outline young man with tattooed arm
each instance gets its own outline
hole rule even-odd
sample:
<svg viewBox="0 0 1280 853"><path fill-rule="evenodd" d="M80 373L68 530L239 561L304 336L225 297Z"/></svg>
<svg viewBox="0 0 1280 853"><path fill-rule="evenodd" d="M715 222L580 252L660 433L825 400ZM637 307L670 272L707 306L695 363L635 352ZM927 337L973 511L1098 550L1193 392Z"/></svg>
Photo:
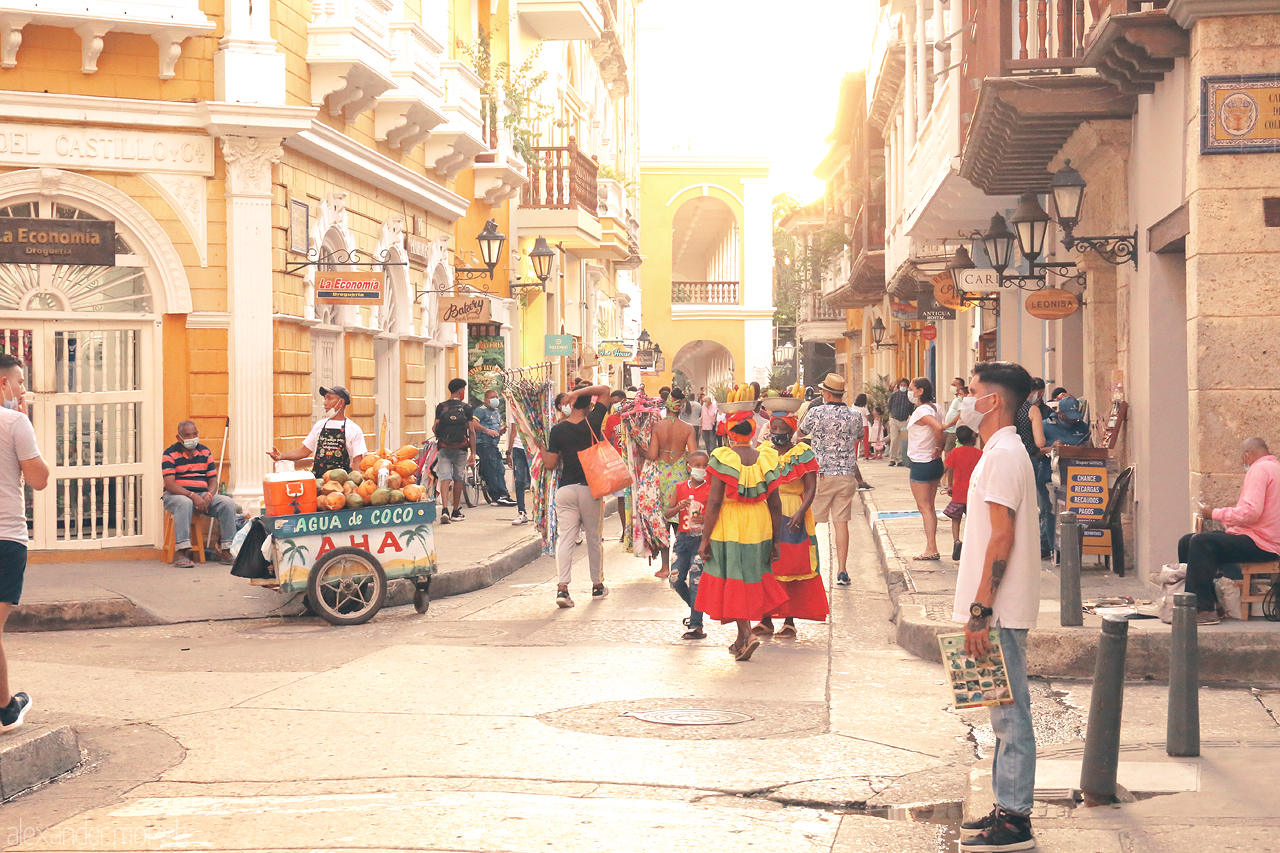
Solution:
<svg viewBox="0 0 1280 853"><path fill-rule="evenodd" d="M965 624L965 650L976 659L989 653L988 631L997 629L1005 660L1006 677L1014 703L990 708L996 742L993 764L994 809L986 816L962 825L961 851L1014 851L1035 847L1029 818L1033 802L1036 748L1026 671L1027 630L1035 626L1039 608L1040 561L1038 508L1033 467L1013 424L1016 413L1031 391L1032 377L1022 366L1007 362L984 362L975 366L972 377L975 406L960 416L983 436L985 452L972 473L967 500L969 511L958 574L953 619Z"/></svg>

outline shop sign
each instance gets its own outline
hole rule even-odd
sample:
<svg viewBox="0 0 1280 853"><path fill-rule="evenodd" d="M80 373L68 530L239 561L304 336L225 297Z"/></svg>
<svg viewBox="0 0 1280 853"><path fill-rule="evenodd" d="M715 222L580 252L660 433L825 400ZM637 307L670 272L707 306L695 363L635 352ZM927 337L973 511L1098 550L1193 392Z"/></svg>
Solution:
<svg viewBox="0 0 1280 853"><path fill-rule="evenodd" d="M505 341L502 336L476 335L469 337L468 366L468 389L474 405L480 405L487 390L497 387L498 382L505 368Z"/></svg>
<svg viewBox="0 0 1280 853"><path fill-rule="evenodd" d="M932 279L934 301L941 307L955 311L967 311L970 306L961 300L950 275L943 272Z"/></svg>
<svg viewBox="0 0 1280 853"><path fill-rule="evenodd" d="M598 342L597 356L604 361L628 361L634 358L636 353L635 342L621 339L609 339Z"/></svg>
<svg viewBox="0 0 1280 853"><path fill-rule="evenodd" d="M1201 78L1201 154L1267 153L1280 151L1280 74L1259 74L1254 75L1210 76Z"/></svg>
<svg viewBox="0 0 1280 853"><path fill-rule="evenodd" d="M890 303L891 312L894 319L911 321L918 319L918 309L916 301L897 301L895 300Z"/></svg>
<svg viewBox="0 0 1280 853"><path fill-rule="evenodd" d="M1041 320L1060 320L1072 315L1079 309L1079 302L1076 296L1068 291L1057 289L1046 289L1029 294L1024 304L1027 313Z"/></svg>
<svg viewBox="0 0 1280 853"><path fill-rule="evenodd" d="M440 298L438 304L439 321L445 323L482 323L491 321L490 300L484 296L450 296Z"/></svg>
<svg viewBox="0 0 1280 853"><path fill-rule="evenodd" d="M384 284L384 273L380 271L327 271L315 273L315 298L317 303L369 305L381 304Z"/></svg>
<svg viewBox="0 0 1280 853"><path fill-rule="evenodd" d="M41 264L61 264L99 266L114 266L116 261L115 238L115 225L114 221L60 219L0 218L0 263Z"/></svg>
<svg viewBox="0 0 1280 853"><path fill-rule="evenodd" d="M940 305L932 293L922 293L918 301L918 307L919 319L931 323L956 319L957 313L956 309Z"/></svg>
<svg viewBox="0 0 1280 853"><path fill-rule="evenodd" d="M938 335L937 327L933 325L925 325L921 331L921 337L927 341L933 341L937 339Z"/></svg>
<svg viewBox="0 0 1280 853"><path fill-rule="evenodd" d="M569 357L573 356L574 350L574 337L571 335L559 334L561 335L546 335L544 341L544 355L547 357Z"/></svg>
<svg viewBox="0 0 1280 853"><path fill-rule="evenodd" d="M1109 498L1107 459L1076 459L1066 461L1066 483L1064 509L1075 514L1078 520L1087 524L1098 524L1103 519ZM1084 533L1083 550L1085 554L1111 556L1111 535L1109 530L1087 529Z"/></svg>
<svg viewBox="0 0 1280 853"><path fill-rule="evenodd" d="M26 123L0 122L0 166L25 167L61 167L78 170L104 170L120 172L174 173L212 177L214 165L213 138L204 134L187 134L99 128L76 128Z"/></svg>
<svg viewBox="0 0 1280 853"><path fill-rule="evenodd" d="M999 273L993 269L963 269L958 270L960 289L966 293L983 292L998 292L1000 288L1000 280Z"/></svg>
<svg viewBox="0 0 1280 853"><path fill-rule="evenodd" d="M431 251L431 241L426 238L419 236L406 233L405 237L407 253L410 261L417 263L426 264Z"/></svg>

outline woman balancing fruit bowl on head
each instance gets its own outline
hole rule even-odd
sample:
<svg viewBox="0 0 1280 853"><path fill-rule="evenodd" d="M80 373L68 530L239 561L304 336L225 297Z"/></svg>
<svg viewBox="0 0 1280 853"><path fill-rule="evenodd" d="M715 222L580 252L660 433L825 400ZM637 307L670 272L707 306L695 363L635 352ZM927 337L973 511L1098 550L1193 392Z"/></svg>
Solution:
<svg viewBox="0 0 1280 853"><path fill-rule="evenodd" d="M770 447L752 448L753 424L751 411L729 413L719 431L729 439L731 446L714 449L709 467L711 487L704 522L704 531L699 553L705 565L696 600L696 609L723 623L736 622L738 636L729 649L738 661L748 661L760 642L751 635L751 622L778 611L787 601L787 594L770 569L779 556L779 539L782 528L781 503L776 489L779 470L778 454Z"/></svg>

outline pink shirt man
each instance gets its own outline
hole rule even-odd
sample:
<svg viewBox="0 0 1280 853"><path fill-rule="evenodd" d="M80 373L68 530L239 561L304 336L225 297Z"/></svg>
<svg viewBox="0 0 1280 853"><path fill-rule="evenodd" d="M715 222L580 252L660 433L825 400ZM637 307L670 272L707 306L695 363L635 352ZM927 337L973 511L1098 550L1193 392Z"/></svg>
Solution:
<svg viewBox="0 0 1280 853"><path fill-rule="evenodd" d="M718 408L716 403L713 398L708 397L702 405L701 422L701 429L705 431L714 431L716 424L716 417Z"/></svg>
<svg viewBox="0 0 1280 853"><path fill-rule="evenodd" d="M1243 483L1238 503L1233 507L1216 508L1212 512L1213 519L1223 523L1226 533L1249 536L1261 550L1280 555L1280 462L1273 454L1260 458L1250 466Z"/></svg>

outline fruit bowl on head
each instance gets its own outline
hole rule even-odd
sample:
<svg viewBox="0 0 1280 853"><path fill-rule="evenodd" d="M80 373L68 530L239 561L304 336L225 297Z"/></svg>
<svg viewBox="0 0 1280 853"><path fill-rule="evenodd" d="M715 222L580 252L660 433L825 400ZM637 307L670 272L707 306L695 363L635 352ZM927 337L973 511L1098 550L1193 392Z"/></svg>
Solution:
<svg viewBox="0 0 1280 853"><path fill-rule="evenodd" d="M798 411L805 402L803 399L792 397L770 397L764 398L762 408L769 413L778 412L794 413Z"/></svg>
<svg viewBox="0 0 1280 853"><path fill-rule="evenodd" d="M747 411L754 411L758 401L739 401L737 402L727 402L718 404L719 411L730 414Z"/></svg>

